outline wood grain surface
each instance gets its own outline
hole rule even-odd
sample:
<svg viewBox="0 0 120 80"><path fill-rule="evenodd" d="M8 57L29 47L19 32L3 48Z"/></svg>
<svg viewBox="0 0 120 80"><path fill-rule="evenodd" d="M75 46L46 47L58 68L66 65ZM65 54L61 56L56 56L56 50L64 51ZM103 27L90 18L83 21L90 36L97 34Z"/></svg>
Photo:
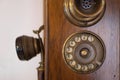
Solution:
<svg viewBox="0 0 120 80"><path fill-rule="evenodd" d="M64 14L63 7L64 0L44 0L44 16L45 34L45 80L120 80L120 75L119 77L120 71L120 48L120 31L119 33L120 27L120 2L119 2L120 0L106 0L106 10L104 15L102 19L96 24L90 27L84 28L76 26L70 23L67 19ZM67 38L70 35L76 32L79 32L84 30L86 30L91 31L100 36L104 42L106 47L106 58L104 63L99 70L89 74L79 74L75 72L74 72L70 69L68 67L65 63L63 59L62 53L62 49L64 42Z"/></svg>

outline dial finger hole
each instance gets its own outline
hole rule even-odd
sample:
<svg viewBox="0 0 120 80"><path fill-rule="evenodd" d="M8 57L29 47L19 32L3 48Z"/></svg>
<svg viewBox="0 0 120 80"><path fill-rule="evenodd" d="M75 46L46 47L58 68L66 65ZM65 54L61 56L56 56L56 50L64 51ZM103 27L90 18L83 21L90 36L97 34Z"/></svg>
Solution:
<svg viewBox="0 0 120 80"><path fill-rule="evenodd" d="M83 65L81 69L83 70L81 71L88 71L88 67L85 65L84 66Z"/></svg>
<svg viewBox="0 0 120 80"><path fill-rule="evenodd" d="M94 37L93 36L89 36L88 39L89 42L93 42L94 41Z"/></svg>
<svg viewBox="0 0 120 80"><path fill-rule="evenodd" d="M72 53L73 51L74 50L70 47L66 48L66 50L67 53Z"/></svg>
<svg viewBox="0 0 120 80"><path fill-rule="evenodd" d="M72 54L67 54L66 57L68 60L72 60L73 58Z"/></svg>
<svg viewBox="0 0 120 80"><path fill-rule="evenodd" d="M88 37L86 35L82 35L81 38L83 41L86 41Z"/></svg>
<svg viewBox="0 0 120 80"><path fill-rule="evenodd" d="M79 37L75 37L75 41L77 42L80 42L81 40L81 38Z"/></svg>
<svg viewBox="0 0 120 80"><path fill-rule="evenodd" d="M76 65L76 61L72 60L74 61L70 61L69 63L71 66L75 66Z"/></svg>
<svg viewBox="0 0 120 80"><path fill-rule="evenodd" d="M70 43L70 46L74 47L76 45L75 41L70 41L69 45Z"/></svg>
<svg viewBox="0 0 120 80"><path fill-rule="evenodd" d="M80 70L81 69L81 65L80 64L76 64L78 65L75 65L75 69Z"/></svg>
<svg viewBox="0 0 120 80"><path fill-rule="evenodd" d="M90 70L94 69L95 68L94 64L89 64L88 67Z"/></svg>

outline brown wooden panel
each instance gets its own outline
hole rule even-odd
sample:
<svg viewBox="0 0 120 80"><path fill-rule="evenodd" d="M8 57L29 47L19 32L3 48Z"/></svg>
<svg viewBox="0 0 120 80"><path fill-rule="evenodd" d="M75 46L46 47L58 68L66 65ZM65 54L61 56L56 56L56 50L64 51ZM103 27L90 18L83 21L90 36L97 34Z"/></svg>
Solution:
<svg viewBox="0 0 120 80"><path fill-rule="evenodd" d="M45 26L45 80L119 80L120 67L119 62L120 58L119 54L119 50L120 46L119 47L120 41L119 32L120 22L119 17L120 19L119 4L119 0L106 0L106 9L104 17L96 24L90 27L85 28L79 27L76 26L70 23L66 18L64 14L63 7L63 0L46 0L44 1L45 5L45 12L44 10L45 15L44 18L45 18L44 22ZM83 30L88 30L93 32L100 36L104 42L106 47L106 58L104 63L100 69L92 73L88 74L79 74L74 72L70 69L68 67L65 63L62 56L62 49L64 42L67 38L70 35L75 32L79 32Z"/></svg>

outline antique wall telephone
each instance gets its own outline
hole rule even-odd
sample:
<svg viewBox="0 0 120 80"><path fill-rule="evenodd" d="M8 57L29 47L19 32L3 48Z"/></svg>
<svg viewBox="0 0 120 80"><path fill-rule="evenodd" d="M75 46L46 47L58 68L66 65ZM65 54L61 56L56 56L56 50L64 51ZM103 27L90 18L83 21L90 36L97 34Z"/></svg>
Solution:
<svg viewBox="0 0 120 80"><path fill-rule="evenodd" d="M39 34L42 29L43 31L43 25L39 30L35 30L34 33L38 35L38 39L26 36L22 36L17 38L16 41L16 49L20 60L28 60L30 59L39 53L43 54L42 55L40 66L38 69L38 79L41 80L119 80L120 67L119 62L119 30L119 1L117 0L63 0L45 0L44 3L44 38L45 36L44 41L45 42L44 46L41 38ZM114 21L111 20L114 19Z"/></svg>

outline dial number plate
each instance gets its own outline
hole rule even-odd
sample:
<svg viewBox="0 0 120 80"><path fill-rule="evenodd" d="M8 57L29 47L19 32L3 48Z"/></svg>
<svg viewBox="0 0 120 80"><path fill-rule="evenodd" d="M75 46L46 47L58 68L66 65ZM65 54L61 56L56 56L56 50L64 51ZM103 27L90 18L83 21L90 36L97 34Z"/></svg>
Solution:
<svg viewBox="0 0 120 80"><path fill-rule="evenodd" d="M100 67L103 63L104 62L106 53L105 52L105 46L101 38L97 35L93 33L88 31L83 31L85 32L81 32L73 34L70 36L68 38L65 42L63 48L63 57L65 62L69 68L76 72L81 73L90 73L95 71L100 68Z"/></svg>

